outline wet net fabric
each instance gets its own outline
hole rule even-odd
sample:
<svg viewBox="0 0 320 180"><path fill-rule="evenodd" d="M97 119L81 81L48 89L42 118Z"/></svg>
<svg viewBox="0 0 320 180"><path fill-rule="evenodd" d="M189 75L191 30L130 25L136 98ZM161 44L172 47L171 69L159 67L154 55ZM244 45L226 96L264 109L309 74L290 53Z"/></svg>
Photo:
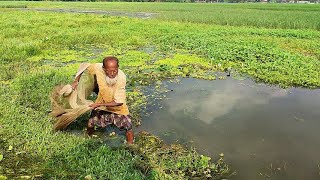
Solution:
<svg viewBox="0 0 320 180"><path fill-rule="evenodd" d="M54 125L54 129L57 130L65 129L71 122L75 121L78 117L92 109L88 106L94 102L88 98L92 93L95 87L95 79L93 75L90 75L86 70L82 74L77 87L74 91L70 85L62 85L55 87L51 94L52 112L50 113L56 120Z"/></svg>

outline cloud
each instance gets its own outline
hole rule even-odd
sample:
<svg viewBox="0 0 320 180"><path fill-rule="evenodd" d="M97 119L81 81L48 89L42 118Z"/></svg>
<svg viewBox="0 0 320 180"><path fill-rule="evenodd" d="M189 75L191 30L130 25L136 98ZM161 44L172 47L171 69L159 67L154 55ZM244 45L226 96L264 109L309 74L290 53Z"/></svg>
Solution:
<svg viewBox="0 0 320 180"><path fill-rule="evenodd" d="M173 114L178 113L183 113L193 118L198 119L204 122L209 124L213 122L217 118L227 114L235 108L249 108L258 105L267 104L271 99L276 98L284 97L288 95L288 90L286 90L274 87L270 87L265 85L257 85L259 84L251 85L245 84L241 82L229 81L224 81L224 83L215 84L218 86L213 85L205 88L206 91L204 92L202 87L193 88L187 87L182 87L183 91L178 91L174 94L172 99L168 101L169 112ZM183 83L180 85L184 86L188 85L188 83ZM187 89L194 89L189 92L185 91Z"/></svg>

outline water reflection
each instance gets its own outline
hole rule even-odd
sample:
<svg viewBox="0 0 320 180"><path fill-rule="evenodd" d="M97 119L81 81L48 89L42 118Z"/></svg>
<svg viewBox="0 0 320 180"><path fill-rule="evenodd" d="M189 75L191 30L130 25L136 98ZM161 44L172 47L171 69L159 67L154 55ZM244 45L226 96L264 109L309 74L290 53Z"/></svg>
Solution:
<svg viewBox="0 0 320 180"><path fill-rule="evenodd" d="M165 83L172 92L167 93L167 99L160 101L163 108L153 112L151 116L145 117L140 128L158 135L170 143L178 140L183 143L192 141L194 146L201 152L211 156L215 156L222 152L226 154L227 159L238 173L235 179L298 179L320 179L318 165L320 161L320 140L318 142L320 122L320 90L309 90L300 88L282 89L261 84L257 84L250 80L239 81L230 78L222 81L210 81L191 79L182 79L180 83Z"/></svg>
<svg viewBox="0 0 320 180"><path fill-rule="evenodd" d="M248 87L248 85L241 83L235 84L235 81L226 81L222 84L218 88L208 87L204 89L202 84L193 85L192 89L188 88L179 91L185 94L184 98L178 99L179 98L174 98L166 102L165 102L167 106L170 113L175 114L180 111L184 111L186 113L194 114L193 118L198 119L204 122L209 124L217 118L228 113L233 109L239 106L249 108L252 106L263 104L267 104L270 99L277 97L283 97L288 95L289 91L282 89L273 89L264 87L254 86ZM198 90L199 85L203 89Z"/></svg>

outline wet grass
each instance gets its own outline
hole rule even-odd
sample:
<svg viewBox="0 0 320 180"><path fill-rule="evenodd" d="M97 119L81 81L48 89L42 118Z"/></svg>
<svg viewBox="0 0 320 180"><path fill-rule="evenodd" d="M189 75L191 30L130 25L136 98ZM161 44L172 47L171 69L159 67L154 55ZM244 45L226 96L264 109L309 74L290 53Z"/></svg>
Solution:
<svg viewBox="0 0 320 180"><path fill-rule="evenodd" d="M273 84L278 84L284 87L288 86L319 87L319 39L320 35L318 31L308 30L273 30L249 28L234 28L219 26L199 25L188 23L172 23L153 20L145 20L81 14L64 14L33 12L22 12L10 11L0 16L9 16L1 25L1 29L8 29L0 38L2 43L0 51L2 55L1 60L2 64L1 70L6 73L1 74L1 80L8 80L17 75L16 71L22 71L31 65L38 64L57 67L72 63L83 62L90 58L92 62L98 62L105 54L113 54L121 57L126 67L139 67L134 70L144 71L157 70L163 73L155 73L161 76L183 73L187 75L194 71L201 76L207 73L201 73L204 66L206 71L225 70L229 68L235 69L239 72L248 74L260 81ZM78 49L92 48L91 44L104 51L91 59L92 52ZM155 47L155 51L151 53L141 52L140 47ZM188 59L182 68L178 63L181 58ZM194 69L193 64L198 66L201 61L200 69ZM154 62L146 62L152 58ZM166 62L161 68L161 62ZM24 19L22 15L31 19ZM143 74L131 73L139 76ZM45 62L55 62L50 64ZM25 63L20 64L21 60ZM159 62L154 63L157 59Z"/></svg>
<svg viewBox="0 0 320 180"><path fill-rule="evenodd" d="M27 8L27 5L23 4L20 2L21 3L7 2L3 2L0 4L0 8Z"/></svg>
<svg viewBox="0 0 320 180"><path fill-rule="evenodd" d="M2 127L1 132L3 131L1 138L6 137L6 145L2 146L1 153L5 158L0 162L1 168L0 174L9 178L19 178L20 176L43 179L54 178L61 179L80 178L89 175L95 179L101 177L108 179L141 179L145 176L139 170L133 167L135 161L134 156L124 149L112 150L105 144L93 139L88 139L83 136L79 136L61 132L56 133L52 131L52 123L47 113L37 110L12 103L6 103L9 107L1 106L1 111L9 114L2 115L1 123ZM21 156L17 152L24 152ZM11 145L14 149L9 151Z"/></svg>
<svg viewBox="0 0 320 180"><path fill-rule="evenodd" d="M118 149L114 150L97 140L62 132L52 132L52 119L47 115L50 110L49 93L55 85L71 82L80 62L100 62L105 55L119 56L121 69L127 73L128 105L137 125L141 123L138 116L148 100L139 87L159 82L163 79L178 77L193 77L213 80L218 78L216 72L229 70L233 73L243 73L257 80L286 87L291 86L301 86L311 88L319 88L320 56L320 32L315 30L288 30L222 26L175 22L170 22L152 19L148 20L100 15L17 11L10 8L0 15L2 21L0 27L3 31L0 35L0 86L0 124L1 142L5 142L0 152L4 158L0 161L1 169L0 173L11 178L10 172L20 169L27 169L21 175L34 177L39 176L47 178L51 177L59 179L82 178L88 175L94 178L102 177L108 179L132 179L174 177L185 178L193 175L198 176L202 165L208 176L208 167L215 167L220 162L214 162L205 156L201 159L195 151L186 151L177 146L186 156L176 161L164 160L161 166L154 166L160 160L156 157L143 162L143 168L136 165L144 157L139 150ZM196 167L189 164L192 156L203 163ZM214 170L209 168L211 176L219 178L218 174L229 169L226 167L213 174ZM16 162L26 158L27 165L13 166ZM173 145L162 151L178 152ZM18 156L15 152L26 152L27 156ZM9 146L13 147L15 154L8 150ZM75 7L88 4L75 3ZM151 156L158 151L152 151ZM106 175L106 165L109 173ZM36 167L29 169L24 167Z"/></svg>
<svg viewBox="0 0 320 180"><path fill-rule="evenodd" d="M10 179L19 177L21 178L29 176L25 174L34 174L34 177L41 177L41 169L42 167L35 163L32 163L32 161L37 162L41 162L40 158L36 156L32 156L27 152L22 149L21 148L25 142L19 142L19 144L17 144L13 145L7 142L8 137L4 137L7 134L1 133L0 144L0 179L5 179L5 177L10 178ZM2 176L5 175L7 176Z"/></svg>
<svg viewBox="0 0 320 180"><path fill-rule="evenodd" d="M116 149L112 149L105 144L101 141L97 140L88 140L83 143L78 145L66 152L57 153L52 156L46 164L46 166L49 170L44 174L44 178L48 179L53 177L59 179L84 179L90 177L94 179L141 179L145 176L135 167L136 157L126 150L122 148Z"/></svg>

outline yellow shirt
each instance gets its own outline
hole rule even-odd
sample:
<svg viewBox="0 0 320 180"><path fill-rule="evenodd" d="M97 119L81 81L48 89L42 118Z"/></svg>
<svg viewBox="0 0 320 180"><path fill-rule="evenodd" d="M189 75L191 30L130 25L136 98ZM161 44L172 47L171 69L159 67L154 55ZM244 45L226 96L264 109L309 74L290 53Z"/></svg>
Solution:
<svg viewBox="0 0 320 180"><path fill-rule="evenodd" d="M118 72L117 82L113 85L108 85L106 79L106 75L102 67L102 63L96 63L94 64L90 64L87 68L88 71L90 75L95 75L96 77L99 90L98 96L96 100L96 103L107 103L113 101L117 102L118 103L123 103L121 106L109 107L102 106L98 108L98 109L114 113L116 114L127 115L130 113L126 104L126 92L125 88L126 84L126 76L123 71L119 69Z"/></svg>

